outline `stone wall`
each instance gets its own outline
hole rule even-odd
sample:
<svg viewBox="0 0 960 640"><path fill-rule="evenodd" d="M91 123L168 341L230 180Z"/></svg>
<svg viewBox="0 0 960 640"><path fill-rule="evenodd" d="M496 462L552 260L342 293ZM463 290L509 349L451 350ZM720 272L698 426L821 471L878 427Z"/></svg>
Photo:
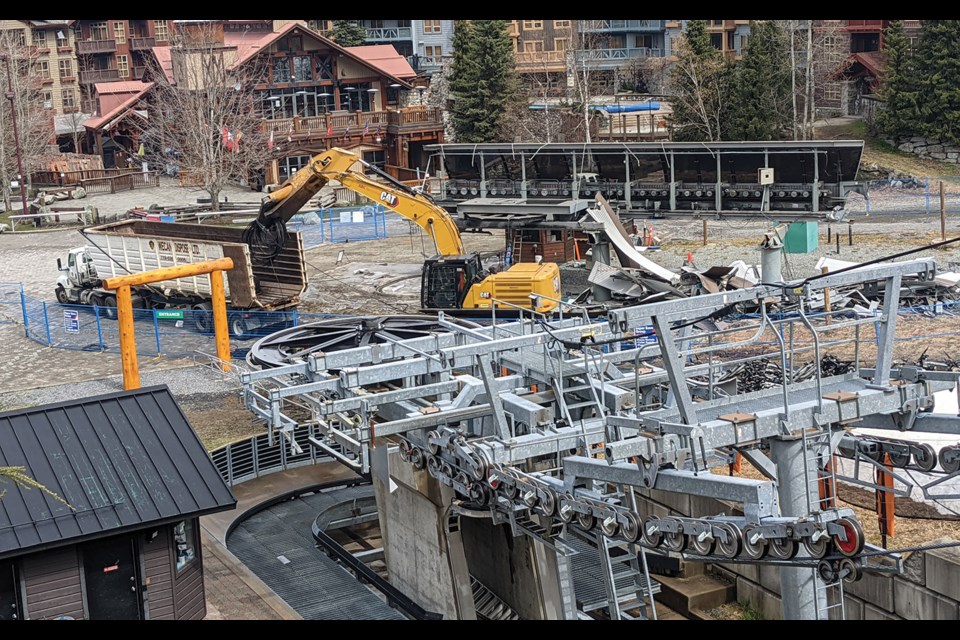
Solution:
<svg viewBox="0 0 960 640"><path fill-rule="evenodd" d="M924 138L915 136L901 140L897 147L899 150L915 154L920 157L956 164L960 163L960 146L949 145L934 141L930 141Z"/></svg>
<svg viewBox="0 0 960 640"><path fill-rule="evenodd" d="M867 573L857 582L843 584L844 596L844 618L850 620L903 619L918 620L960 620L960 546L911 553L904 561L904 571L900 575ZM764 620L781 619L780 575L778 566L737 563L708 564L704 569L737 584L737 601L763 613ZM637 490L637 507L641 516L652 515L663 517L669 515L707 516L723 513L740 515L739 511L727 503L707 498L649 490ZM699 563L685 563L685 573L699 573ZM831 619L840 619L840 606L833 606L829 611ZM836 605L838 590L832 589L830 604ZM875 557L870 563L893 562L885 557ZM930 544L950 543L950 539L939 539Z"/></svg>

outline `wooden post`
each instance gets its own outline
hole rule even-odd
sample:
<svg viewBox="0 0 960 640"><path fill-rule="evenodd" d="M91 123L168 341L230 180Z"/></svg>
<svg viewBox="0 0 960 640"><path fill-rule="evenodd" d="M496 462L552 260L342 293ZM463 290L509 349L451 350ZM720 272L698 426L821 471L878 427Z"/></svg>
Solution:
<svg viewBox="0 0 960 640"><path fill-rule="evenodd" d="M839 233L835 235L836 245L836 251L837 255L840 255L840 237Z"/></svg>
<svg viewBox="0 0 960 640"><path fill-rule="evenodd" d="M946 240L946 226L945 205L944 186L942 180L939 183L940 209L940 218L941 240Z"/></svg>
<svg viewBox="0 0 960 640"><path fill-rule="evenodd" d="M824 301L824 309L826 321L828 324L830 321L831 305L830 292L829 288L824 287L823 291ZM826 274L829 272L829 268L825 266L821 268L822 274Z"/></svg>
<svg viewBox="0 0 960 640"><path fill-rule="evenodd" d="M117 311L124 390L140 389L140 381L135 342L135 334L131 290L128 284L117 289Z"/></svg>
<svg viewBox="0 0 960 640"><path fill-rule="evenodd" d="M877 467L875 480L876 484L888 490L877 489L876 494L878 521L883 548L887 548L887 538L895 536L895 496L892 491L894 486L891 461L889 453L883 453L882 464Z"/></svg>
<svg viewBox="0 0 960 640"><path fill-rule="evenodd" d="M702 224L702 242L703 246L706 246L708 242L708 223L706 219L703 219Z"/></svg>
<svg viewBox="0 0 960 640"><path fill-rule="evenodd" d="M223 271L215 270L209 274L211 286L214 326L217 356L223 363L223 371L229 371L230 351L226 306L225 291L223 280Z"/></svg>
<svg viewBox="0 0 960 640"><path fill-rule="evenodd" d="M848 221L848 246L853 246L852 223L853 225L852 221Z"/></svg>

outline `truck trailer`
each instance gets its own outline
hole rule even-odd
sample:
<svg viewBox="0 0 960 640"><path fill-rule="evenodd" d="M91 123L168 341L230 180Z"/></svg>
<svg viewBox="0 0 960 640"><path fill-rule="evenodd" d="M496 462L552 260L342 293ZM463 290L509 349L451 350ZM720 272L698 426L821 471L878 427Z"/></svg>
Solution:
<svg viewBox="0 0 960 640"><path fill-rule="evenodd" d="M150 270L229 257L234 261L234 268L226 273L225 285L230 333L238 337L248 336L264 324L258 311L290 311L296 308L307 285L302 239L298 233L288 233L282 249L273 261L263 264L252 259L249 246L242 239L243 229L239 228L134 220L129 220L86 228L81 232L89 243L68 252L66 266L58 257L57 264L60 274L57 280L56 297L60 303L94 305L104 308L106 317L116 317L116 292L102 288L102 280ZM194 327L201 332L212 332L212 309L209 275L168 280L136 288L131 292L135 309L191 309Z"/></svg>

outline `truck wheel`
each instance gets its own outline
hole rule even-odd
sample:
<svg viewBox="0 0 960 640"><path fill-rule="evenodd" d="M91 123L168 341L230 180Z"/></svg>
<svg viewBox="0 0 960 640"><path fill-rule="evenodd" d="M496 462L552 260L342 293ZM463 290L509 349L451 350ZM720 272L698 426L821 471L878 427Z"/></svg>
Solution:
<svg viewBox="0 0 960 640"><path fill-rule="evenodd" d="M107 295L103 297L102 303L104 310L104 317L112 320L117 318L117 304L116 297L112 295Z"/></svg>
<svg viewBox="0 0 960 640"><path fill-rule="evenodd" d="M235 338L242 339L249 337L248 334L249 330L242 314L231 314L229 318L229 324L230 332Z"/></svg>
<svg viewBox="0 0 960 640"><path fill-rule="evenodd" d="M207 305L203 303L193 306L193 317L196 330L201 333L212 333L214 328L213 323L213 316L211 308Z"/></svg>
<svg viewBox="0 0 960 640"><path fill-rule="evenodd" d="M61 286L57 286L55 293L57 301L61 304L67 304L69 301L65 289Z"/></svg>

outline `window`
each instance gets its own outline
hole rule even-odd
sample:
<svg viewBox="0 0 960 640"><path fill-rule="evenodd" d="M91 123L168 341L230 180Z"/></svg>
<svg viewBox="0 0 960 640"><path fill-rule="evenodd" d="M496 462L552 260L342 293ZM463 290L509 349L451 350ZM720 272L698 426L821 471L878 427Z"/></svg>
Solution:
<svg viewBox="0 0 960 640"><path fill-rule="evenodd" d="M42 91L43 105L45 109L53 109L53 93L49 90Z"/></svg>
<svg viewBox="0 0 960 640"><path fill-rule="evenodd" d="M116 63L120 78L129 78L129 69L128 56L126 55L118 54L116 57Z"/></svg>
<svg viewBox="0 0 960 640"><path fill-rule="evenodd" d="M155 38L157 42L164 42L168 41L168 28L167 21L163 20L154 20Z"/></svg>
<svg viewBox="0 0 960 640"><path fill-rule="evenodd" d="M278 164L278 176L281 181L287 180L297 171L308 164L311 158L311 155L299 155L297 156L291 156L279 159Z"/></svg>
<svg viewBox="0 0 960 640"><path fill-rule="evenodd" d="M18 46L25 46L25 34L23 30L9 30L5 32L11 37L12 43Z"/></svg>
<svg viewBox="0 0 960 640"><path fill-rule="evenodd" d="M284 57L274 59L273 64L273 83L281 83L290 82L290 70L288 58Z"/></svg>
<svg viewBox="0 0 960 640"><path fill-rule="evenodd" d="M434 45L432 46L425 46L425 56L431 59L435 62L439 62L442 55L442 47L438 45Z"/></svg>
<svg viewBox="0 0 960 640"><path fill-rule="evenodd" d="M124 44L126 41L126 32L125 27L126 25L124 21L113 21L113 28L114 38L117 44Z"/></svg>
<svg viewBox="0 0 960 640"><path fill-rule="evenodd" d="M524 41L523 46L524 52L543 52L543 41L536 40L538 41Z"/></svg>
<svg viewBox="0 0 960 640"><path fill-rule="evenodd" d="M110 39L109 38L107 22L97 22L89 24L90 39L98 41Z"/></svg>
<svg viewBox="0 0 960 640"><path fill-rule="evenodd" d="M570 25L570 20L554 20L553 25L555 29L561 29L570 28L571 24Z"/></svg>
<svg viewBox="0 0 960 640"><path fill-rule="evenodd" d="M712 25L716 27L722 27L723 25L723 20L711 20Z"/></svg>
<svg viewBox="0 0 960 640"><path fill-rule="evenodd" d="M174 538L176 563L176 571L181 570L196 559L196 534L193 521L182 521L173 527Z"/></svg>
<svg viewBox="0 0 960 640"><path fill-rule="evenodd" d="M61 59L58 61L59 71L59 78L73 77L72 61L69 59Z"/></svg>
<svg viewBox="0 0 960 640"><path fill-rule="evenodd" d="M722 50L723 40L722 34L716 33L710 35L710 39L712 46L719 50Z"/></svg>
<svg viewBox="0 0 960 640"><path fill-rule="evenodd" d="M311 81L311 67L312 69L311 58L308 56L295 56L293 59L293 81L300 82Z"/></svg>
<svg viewBox="0 0 960 640"><path fill-rule="evenodd" d="M740 38L740 48L741 52L745 53L746 51L749 38L747 35L741 35Z"/></svg>
<svg viewBox="0 0 960 640"><path fill-rule="evenodd" d="M33 44L38 48L48 48L47 34L46 30L39 29L35 29L32 33Z"/></svg>
<svg viewBox="0 0 960 640"><path fill-rule="evenodd" d="M69 46L68 36L66 31L62 30L58 30L56 34L56 42L58 48L65 48Z"/></svg>
<svg viewBox="0 0 960 640"><path fill-rule="evenodd" d="M424 20L424 33L441 33L441 20Z"/></svg>
<svg viewBox="0 0 960 640"><path fill-rule="evenodd" d="M635 39L634 44L635 48L653 48L653 35L635 35Z"/></svg>
<svg viewBox="0 0 960 640"><path fill-rule="evenodd" d="M52 76L50 76L49 62L46 60L39 60L36 67L38 75L43 79L48 79Z"/></svg>
<svg viewBox="0 0 960 640"><path fill-rule="evenodd" d="M542 29L543 27L542 20L523 20L523 28L526 30Z"/></svg>
<svg viewBox="0 0 960 640"><path fill-rule="evenodd" d="M839 104L842 96L842 89L840 83L836 82L830 82L825 84L824 89L824 102L832 106Z"/></svg>
<svg viewBox="0 0 960 640"><path fill-rule="evenodd" d="M379 150L375 151L363 151L363 158L369 165L374 166L382 170L385 169L385 165L386 159L384 150Z"/></svg>
<svg viewBox="0 0 960 640"><path fill-rule="evenodd" d="M75 92L73 88L66 88L61 90L61 94L62 104L64 111L75 108L76 105L75 100Z"/></svg>
<svg viewBox="0 0 960 640"><path fill-rule="evenodd" d="M554 51L566 51L568 43L568 38L554 38Z"/></svg>

